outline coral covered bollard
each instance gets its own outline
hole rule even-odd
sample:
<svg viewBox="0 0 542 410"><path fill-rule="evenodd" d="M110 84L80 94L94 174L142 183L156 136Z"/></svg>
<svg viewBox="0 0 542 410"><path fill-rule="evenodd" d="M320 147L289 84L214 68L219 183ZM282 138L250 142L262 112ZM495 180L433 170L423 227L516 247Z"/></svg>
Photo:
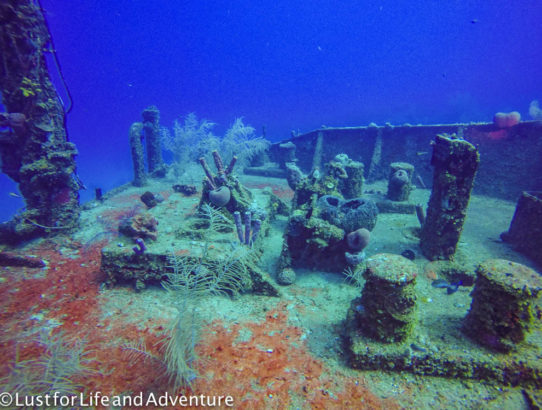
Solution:
<svg viewBox="0 0 542 410"><path fill-rule="evenodd" d="M412 191L412 177L414 170L414 166L408 163L400 162L397 162L390 164L390 170L388 180L388 187L387 198L393 201L405 201L409 199L410 192Z"/></svg>
<svg viewBox="0 0 542 410"><path fill-rule="evenodd" d="M345 199L349 199L362 196L363 192L364 174L364 164L361 162L351 160L343 166L349 178L338 180L338 188L343 195Z"/></svg>
<svg viewBox="0 0 542 410"><path fill-rule="evenodd" d="M493 350L501 352L508 352L514 349L518 343L523 341L532 323L533 315L533 308L532 303L542 290L542 277L535 271L521 264L501 259L489 259L479 265L476 271L477 277L472 295L471 307L464 321L462 331L479 343Z"/></svg>
<svg viewBox="0 0 542 410"><path fill-rule="evenodd" d="M295 144L290 141L289 142L280 144L279 146L280 154L281 154L280 159L280 167L285 168L287 163L294 163L297 161L296 156L296 148Z"/></svg>
<svg viewBox="0 0 542 410"><path fill-rule="evenodd" d="M346 153L342 153L335 156L330 162L325 165L326 174L333 177L337 182L337 188L346 200L362 196L363 192L364 174L364 163L351 160Z"/></svg>
<svg viewBox="0 0 542 410"><path fill-rule="evenodd" d="M133 165L134 177L132 184L139 187L146 185L147 179L146 181L147 176L145 168L145 164L144 149L142 142L142 136L143 124L139 122L136 122L131 125L129 133L130 141L131 153Z"/></svg>
<svg viewBox="0 0 542 410"><path fill-rule="evenodd" d="M501 234L501 238L506 242L511 243L515 250L523 253L531 258L538 263L542 264L542 191L524 191L521 195L517 203L515 212L508 231Z"/></svg>
<svg viewBox="0 0 542 410"><path fill-rule="evenodd" d="M362 293L361 302L356 315L360 330L366 336L381 342L388 343L404 341L411 333L415 319L416 304L415 281L417 274L417 268L414 263L399 255L382 253L373 256L367 260L367 268L364 274L366 281Z"/></svg>
<svg viewBox="0 0 542 410"><path fill-rule="evenodd" d="M475 146L465 140L452 135L444 134L437 136L433 145L433 152L431 163L434 167L433 186L427 209L427 214L420 235L420 246L424 255L431 260L449 260L453 259L462 230L473 184L480 160L479 154Z"/></svg>
<svg viewBox="0 0 542 410"><path fill-rule="evenodd" d="M142 112L143 122L143 129L145 133L147 154L147 161L148 171L152 176L159 177L165 176L166 167L163 161L162 154L160 123L160 112L156 106L150 106Z"/></svg>

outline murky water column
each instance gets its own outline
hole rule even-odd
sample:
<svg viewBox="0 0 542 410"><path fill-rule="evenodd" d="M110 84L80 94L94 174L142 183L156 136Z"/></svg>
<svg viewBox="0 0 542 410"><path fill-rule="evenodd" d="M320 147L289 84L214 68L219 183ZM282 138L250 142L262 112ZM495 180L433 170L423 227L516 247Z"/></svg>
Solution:
<svg viewBox="0 0 542 410"><path fill-rule="evenodd" d="M477 277L472 295L471 308L464 321L463 332L479 343L496 351L505 352L513 350L517 344L523 341L533 321L533 310L532 303L542 290L542 277L533 270L521 264L501 259L490 259L479 265L476 271Z"/></svg>
<svg viewBox="0 0 542 410"><path fill-rule="evenodd" d="M462 231L469 199L480 158L477 149L470 143L453 135L437 135L433 147L433 154L431 163L434 167L433 186L431 195L428 205L426 219L420 234L420 246L424 255L431 260L452 259L456 251L457 245Z"/></svg>

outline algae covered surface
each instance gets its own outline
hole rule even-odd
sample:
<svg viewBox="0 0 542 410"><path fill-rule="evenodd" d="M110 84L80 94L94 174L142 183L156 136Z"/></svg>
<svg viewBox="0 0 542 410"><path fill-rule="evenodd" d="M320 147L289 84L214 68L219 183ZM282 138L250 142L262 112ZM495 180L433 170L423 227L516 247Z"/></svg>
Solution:
<svg viewBox="0 0 542 410"><path fill-rule="evenodd" d="M263 240L258 267L277 294L269 297L246 292L235 298L211 295L198 305L201 322L201 338L196 347L198 377L192 384L192 392L199 394L224 394L233 396L237 408L296 408L528 408L521 387L506 387L503 383L465 378L428 377L421 372L395 372L393 359L374 370L352 369L344 342L345 319L353 300L361 296L361 289L348 283L343 274L296 268L297 279L292 286L278 286L274 280L287 222L287 216L277 215ZM199 195L184 196L173 192L168 184L161 182L142 188L129 187L99 202L88 203L82 215L82 229L75 236L30 244L26 252L47 261L47 267L40 269L9 267L3 269L1 288L5 307L2 319L6 333L2 346L2 355L12 363L18 350L19 360L39 357L33 342L40 329L59 329L68 337L80 337L88 351L86 366L91 370L81 383L84 390L100 390L105 394L130 394L135 391L160 392L167 388L168 382L160 365L151 358L162 355L162 344L168 327L176 315L174 296L152 281L138 292L130 281L121 281L112 287L107 287L108 276L99 270L103 249L115 248L132 253L132 243L117 232L122 220L138 212L150 212L158 220L157 241L148 240L148 251L156 253L198 254L203 239L193 226ZM426 355L437 357L453 353L474 361L484 359L469 340L461 336L459 327L470 306L470 287L462 286L453 294L431 286L432 281L454 271L420 256L416 231L419 225L415 214L380 214L369 245L366 249L368 257L382 253L399 254L408 248L415 252L417 309L416 323L408 342L390 346L390 357L414 358ZM474 196L471 200L464 232L461 238L456 270L474 270L478 262L494 257L509 258L528 265L528 261L498 240L500 232L505 230L514 211L514 203ZM258 197L268 191L288 203L294 194L283 181L271 178L244 176L241 181ZM147 190L163 193L164 201L147 211L139 198ZM228 250L237 239L234 229L222 234L214 246ZM133 346L145 347L150 359L138 359L128 353ZM417 189L411 193L415 201L426 202L430 191ZM541 339L529 339L535 352L539 352ZM364 188L373 191L381 191L385 181Z"/></svg>

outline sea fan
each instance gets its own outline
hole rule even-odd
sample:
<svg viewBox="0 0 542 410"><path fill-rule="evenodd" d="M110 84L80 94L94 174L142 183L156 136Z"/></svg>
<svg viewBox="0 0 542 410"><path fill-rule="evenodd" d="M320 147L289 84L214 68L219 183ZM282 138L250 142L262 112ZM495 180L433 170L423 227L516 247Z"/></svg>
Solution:
<svg viewBox="0 0 542 410"><path fill-rule="evenodd" d="M219 139L212 133L215 123L202 119L200 121L194 113L190 113L185 117L183 121L175 121L172 134L165 128L162 129L162 140L165 150L170 151L173 155L174 164L173 168L177 176L181 175L184 168L188 163L197 161L198 158L217 148Z"/></svg>
<svg viewBox="0 0 542 410"><path fill-rule="evenodd" d="M199 121L194 113L190 113L181 121L175 121L172 133L164 127L161 132L164 149L173 153L173 164L172 171L177 179L187 171L187 164L194 163L201 157L205 157L208 163L212 163L211 151L218 150L221 154L224 163L229 163L234 155L238 157L236 165L237 169L242 169L249 165L252 158L270 147L270 142L256 135L255 128L245 124L242 118L237 118L221 139L212 133L215 123L203 119Z"/></svg>
<svg viewBox="0 0 542 410"><path fill-rule="evenodd" d="M224 137L220 142L220 151L224 161L228 163L235 154L238 158L237 163L237 167L241 169L249 165L251 160L257 155L267 150L271 143L262 137L257 137L255 133L255 129L249 125L245 125L242 118L237 118L232 125L227 131Z"/></svg>
<svg viewBox="0 0 542 410"><path fill-rule="evenodd" d="M57 392L61 396L77 395L83 388L76 380L93 372L88 366L91 361L88 357L89 352L85 350L85 345L83 341L68 341L62 333L52 336L47 332L43 331L36 342L44 347L45 351L38 359L20 360L17 351L15 362L12 367L10 374L0 380L1 389L8 392L17 393L21 396L43 396Z"/></svg>
<svg viewBox="0 0 542 410"><path fill-rule="evenodd" d="M165 346L164 360L170 380L175 389L181 386L191 386L197 375L194 364L197 360L195 347L200 337L200 330L202 326L202 320L198 313L198 307L204 297L211 295L237 295L245 289L249 282L249 276L247 264L251 257L251 250L246 247L241 247L237 250L228 254L222 259L213 259L209 258L210 238L219 231L222 225L229 222L219 211L209 206L205 206L201 209L203 214L209 221L207 238L199 256L179 256L172 252L169 258L169 270L166 280L162 282L163 287L174 295L178 312L169 330Z"/></svg>

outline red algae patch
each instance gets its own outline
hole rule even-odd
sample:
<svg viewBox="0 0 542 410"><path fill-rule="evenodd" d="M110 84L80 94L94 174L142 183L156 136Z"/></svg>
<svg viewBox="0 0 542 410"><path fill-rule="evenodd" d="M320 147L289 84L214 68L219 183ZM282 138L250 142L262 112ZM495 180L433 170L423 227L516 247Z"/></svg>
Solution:
<svg viewBox="0 0 542 410"><path fill-rule="evenodd" d="M116 195L111 198L110 199L111 202L117 204L124 204L127 206L132 206L135 204L139 204L143 205L141 201L141 196L144 191L140 193L126 194L122 194Z"/></svg>
<svg viewBox="0 0 542 410"><path fill-rule="evenodd" d="M271 188L273 194L281 199L289 201L294 197L294 191L288 187L275 184L257 183L253 183L249 182L244 184L247 188L260 189Z"/></svg>
<svg viewBox="0 0 542 410"><path fill-rule="evenodd" d="M55 328L55 332L61 331L68 336L74 335L81 337L80 330L86 324L93 323L97 317L97 299L100 283L103 277L99 269L100 259L100 250L104 243L100 242L89 247L69 250L72 255L76 253L76 257L61 255L59 245L50 245L32 250L35 255L47 262L47 268L38 269L16 268L3 273L8 280L0 285L0 297L2 301L2 309L0 313L0 324L5 334L0 345L0 355L9 360L14 359L14 344L18 345L19 359L32 358L36 355L30 351L37 333L42 327ZM7 370L4 366L2 374Z"/></svg>
<svg viewBox="0 0 542 410"><path fill-rule="evenodd" d="M0 322L5 327L13 324L22 328L32 315L43 314L49 319L58 319L62 325L67 327L74 326L80 321L87 319L89 314L95 307L99 286L103 276L99 270L100 258L100 250L104 243L100 242L83 249L80 255L75 257L68 257L61 254L57 249L51 248L36 249L35 254L48 263L47 268L39 269L20 268L11 270L6 282L0 285L0 297L2 301L2 310L0 314Z"/></svg>
<svg viewBox="0 0 542 410"><path fill-rule="evenodd" d="M138 214L144 210L143 206L136 205L128 208L115 208L107 209L101 212L98 218L99 221L104 227L107 231L114 234L118 234L118 229L121 222L125 220L133 217Z"/></svg>
<svg viewBox="0 0 542 410"><path fill-rule="evenodd" d="M103 395L161 395L170 390L163 358L169 316L151 312L139 294L125 294L126 302L104 316L104 304L108 300L114 305L117 294L106 291L100 295L100 284L104 278L99 269L101 247L106 243L100 242L84 247L72 242L68 248L53 244L32 249L32 253L47 262L47 269L11 268L5 271L6 281L0 285L2 304L0 323L6 336L0 343L0 353L5 360L0 370L0 377L8 374L17 354L20 360L39 359L44 353L43 347L35 341L39 329L48 328L54 333L61 333L69 340L82 340L85 346L86 367L93 371L78 380L87 393L100 391ZM202 329L201 338L196 349L200 359L195 366L200 377L195 380L193 389L181 389L180 393L188 395L233 396L235 408L283 408L287 407L310 408L397 408L393 402L383 400L371 393L361 378L345 376L309 353L303 329L288 324L287 302L279 302L274 309L267 312L264 321L231 322L217 320Z"/></svg>
<svg viewBox="0 0 542 410"><path fill-rule="evenodd" d="M360 380L331 372L322 361L310 355L307 351L302 330L297 327L288 325L288 317L285 303L280 303L277 307L267 313L265 321L259 323L253 322L228 325L216 320L209 327L209 332L198 349L201 359L200 373L203 377L196 382L195 389L197 394L229 395L235 398L235 408L265 408L269 409L291 407L314 408L398 408L394 403L380 399L370 392Z"/></svg>
<svg viewBox="0 0 542 410"><path fill-rule="evenodd" d="M147 394L151 393L162 394L167 390L167 384L168 380L165 374L165 368L161 360L162 354L163 326L158 325L152 328L146 327L142 329L133 324L126 324L118 319L108 323L107 329L103 328L89 335L88 342L92 352L93 361L92 366L95 371L92 376L88 377L85 382L86 391L99 391L106 396L127 394L132 395L140 393ZM130 346L144 347L148 355L139 354L130 350Z"/></svg>

